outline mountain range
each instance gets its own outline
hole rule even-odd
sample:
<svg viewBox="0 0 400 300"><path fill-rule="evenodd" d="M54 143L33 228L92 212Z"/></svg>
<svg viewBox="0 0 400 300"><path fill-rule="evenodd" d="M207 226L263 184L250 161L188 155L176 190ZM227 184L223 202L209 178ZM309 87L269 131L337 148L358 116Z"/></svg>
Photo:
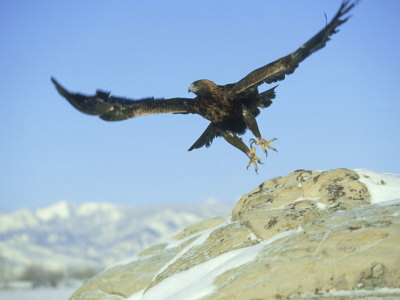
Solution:
<svg viewBox="0 0 400 300"><path fill-rule="evenodd" d="M232 205L217 202L213 199L200 204L178 204L138 207L120 206L108 203L93 203L75 204L67 202L59 202L47 207L36 209L24 209L6 214L0 214L0 266L10 266L15 270L21 270L31 265L37 265L49 270L66 270L70 268L76 268L89 267L99 269L128 256L132 256L152 244L167 238L180 229L207 217L222 216L229 213Z"/></svg>

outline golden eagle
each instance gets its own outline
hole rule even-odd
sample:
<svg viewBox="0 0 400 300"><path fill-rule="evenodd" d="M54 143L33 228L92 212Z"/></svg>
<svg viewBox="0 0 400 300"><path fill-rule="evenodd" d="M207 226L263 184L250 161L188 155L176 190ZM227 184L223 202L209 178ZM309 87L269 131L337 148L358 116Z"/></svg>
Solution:
<svg viewBox="0 0 400 300"><path fill-rule="evenodd" d="M204 146L209 147L215 137L222 137L228 142L246 154L250 158L247 168L253 163L257 172L257 164L262 162L255 154L255 148L253 144L260 145L264 153L267 153L266 148L276 151L270 144L274 139L266 140L262 138L255 118L260 112L259 108L269 107L275 97L275 86L266 91L259 93L257 87L264 83L273 83L284 79L286 75L293 73L301 61L316 51L325 46L331 35L337 32L339 26L347 21L349 17L341 18L354 7L355 3L348 0L342 3L337 13L329 24L298 49L292 53L253 71L236 83L223 85L218 85L211 81L204 79L193 82L187 90L196 94L196 98L183 98L161 99L147 98L135 100L112 96L110 93L98 90L95 95L90 96L69 92L58 83L55 79L51 78L59 93L69 101L75 108L84 113L92 115L97 115L102 119L108 121L117 121L145 115L167 113L187 114L191 113L198 114L210 121L210 123L203 133L188 150L190 151ZM250 139L250 150L238 135L244 134L248 127L257 139Z"/></svg>

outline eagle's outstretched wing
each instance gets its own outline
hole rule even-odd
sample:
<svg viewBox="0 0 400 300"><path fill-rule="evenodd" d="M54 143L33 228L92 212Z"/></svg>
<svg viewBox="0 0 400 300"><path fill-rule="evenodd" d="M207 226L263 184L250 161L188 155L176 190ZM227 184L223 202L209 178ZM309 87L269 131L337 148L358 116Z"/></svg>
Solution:
<svg viewBox="0 0 400 300"><path fill-rule="evenodd" d="M70 93L53 78L51 79L59 93L71 103L77 110L90 115L97 115L102 119L108 121L116 121L123 120L135 117L153 114L172 113L186 114L189 113L195 113L193 103L193 99L187 98L158 99L150 98L146 98L138 100L131 100L124 98L112 96L108 93L98 90L95 95L91 96L84 95L77 93Z"/></svg>
<svg viewBox="0 0 400 300"><path fill-rule="evenodd" d="M348 20L349 17L342 19L340 18L348 13L354 6L355 2L350 3L350 0L346 0L342 4L339 10L330 23L296 51L275 61L253 71L235 84L230 92L233 94L237 94L242 92L251 87L260 85L263 83L271 83L285 79L285 75L291 74L298 67L299 63L314 52L325 46L326 42L329 40L331 35L338 32L337 28Z"/></svg>

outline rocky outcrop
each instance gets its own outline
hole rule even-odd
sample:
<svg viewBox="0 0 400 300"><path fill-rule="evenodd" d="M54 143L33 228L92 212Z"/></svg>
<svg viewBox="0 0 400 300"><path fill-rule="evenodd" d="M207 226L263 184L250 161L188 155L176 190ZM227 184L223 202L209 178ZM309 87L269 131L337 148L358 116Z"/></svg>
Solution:
<svg viewBox="0 0 400 300"><path fill-rule="evenodd" d="M358 180L359 176L355 171L344 169L336 169L329 172L315 172L300 170L294 172L285 177L280 177L274 178L265 182L248 194L242 196L233 211L232 220L236 220L252 229L255 234L260 238L264 240L273 236L277 233L292 229L295 229L319 217L325 217L335 211L354 208L354 207L370 203L370 195L366 186Z"/></svg>
<svg viewBox="0 0 400 300"><path fill-rule="evenodd" d="M71 300L120 299L254 299L364 299L379 298L396 299L400 297L400 201L380 202L380 194L385 200L400 199L400 178L361 170L336 169L329 171L312 171L298 170L284 177L279 177L266 181L248 194L242 196L233 210L232 216L203 221L184 230L169 241L149 248L136 257L111 267L83 284L72 296Z"/></svg>

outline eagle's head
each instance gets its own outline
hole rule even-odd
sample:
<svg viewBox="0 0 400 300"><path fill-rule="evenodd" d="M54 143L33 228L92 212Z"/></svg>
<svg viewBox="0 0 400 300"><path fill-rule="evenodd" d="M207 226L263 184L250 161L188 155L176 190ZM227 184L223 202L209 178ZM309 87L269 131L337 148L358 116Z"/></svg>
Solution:
<svg viewBox="0 0 400 300"><path fill-rule="evenodd" d="M203 80L198 80L192 83L189 88L188 91L188 92L192 92L199 96L200 95L206 95L210 93L214 90L218 88L216 84L215 83L211 81L206 79L201 79Z"/></svg>

